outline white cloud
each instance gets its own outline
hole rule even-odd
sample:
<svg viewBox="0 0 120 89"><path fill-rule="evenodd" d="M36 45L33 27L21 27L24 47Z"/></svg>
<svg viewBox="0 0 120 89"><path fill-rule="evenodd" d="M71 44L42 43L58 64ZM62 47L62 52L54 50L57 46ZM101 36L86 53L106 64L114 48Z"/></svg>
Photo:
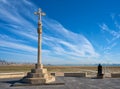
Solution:
<svg viewBox="0 0 120 89"><path fill-rule="evenodd" d="M0 34L0 41L4 40L8 41L17 42L25 42L22 40L16 39L4 34Z"/></svg>
<svg viewBox="0 0 120 89"><path fill-rule="evenodd" d="M11 32L9 36L4 34L0 34L0 36L4 39L0 40L0 47L3 48L1 47L8 49L14 49L22 53L21 51L36 53L37 52L37 48L33 46L29 46L32 44L35 44L37 39L37 17L33 15L34 9L38 8L35 5L28 1L27 0L19 1L13 2L15 1L8 0L7 3L2 3L0 7L0 19L1 19L6 22L4 25L4 23L1 25L0 26L4 28L4 29L1 30L7 30L5 31ZM67 29L61 24L57 21L46 17L43 17L43 27L46 29L43 29L43 50L42 48L43 54L43 58L47 57L50 59L59 59L58 61L60 61L60 59L70 61L68 60L82 60L79 58L86 57L84 58L93 57L98 57L99 55L96 51L93 46L90 42L84 35L75 33ZM12 35L17 35L20 37L18 38L13 38ZM26 41L29 41L30 44L26 44ZM25 40L21 38L27 38L28 40L25 39ZM30 43L30 41L32 38L32 43ZM23 9L21 11L21 8L25 8ZM35 24L36 22L36 26Z"/></svg>
<svg viewBox="0 0 120 89"><path fill-rule="evenodd" d="M31 39L37 41L37 37L36 34L30 34L29 32L19 31L16 29L17 30L12 30L10 31L16 33L14 34L19 34L19 35L29 38L27 39Z"/></svg>
<svg viewBox="0 0 120 89"><path fill-rule="evenodd" d="M25 53L27 54L20 52L22 53L14 51L11 52L10 50L5 51L1 50L3 51L0 50L0 54L1 54L0 58L10 62L24 63L36 63L37 59L36 61L37 57L35 53L34 55L32 54ZM6 57L6 55L7 55L7 56Z"/></svg>
<svg viewBox="0 0 120 89"><path fill-rule="evenodd" d="M99 25L101 29L102 30L107 32L113 36L112 41L113 41L120 38L120 31L111 30L106 24L101 24L103 25Z"/></svg>
<svg viewBox="0 0 120 89"><path fill-rule="evenodd" d="M111 44L111 45L106 47L105 50L110 50L118 44L116 43L115 43Z"/></svg>
<svg viewBox="0 0 120 89"><path fill-rule="evenodd" d="M31 6L34 6L33 3L32 3L27 0L23 0L25 3Z"/></svg>
<svg viewBox="0 0 120 89"><path fill-rule="evenodd" d="M104 36L107 42L103 47L102 52L102 57L100 58L104 58L103 59L112 63L113 62L113 58L114 59L118 60L118 56L114 56L118 53L119 48L118 45L120 38L120 26L117 20L116 21L116 16L117 15L113 14L111 16L113 23L110 27L107 23L104 23L98 26L101 28L101 31L105 32L103 36ZM113 24L114 28L112 26ZM112 57L113 55L114 57L115 58ZM104 39L103 40L104 42Z"/></svg>
<svg viewBox="0 0 120 89"><path fill-rule="evenodd" d="M80 34L74 33L65 28L58 22L57 21L46 18L43 20L44 24L43 25L47 30L50 34L49 33L46 37L46 34L44 34L43 43L48 46L53 48L50 49L54 52L59 53L63 55L65 54L67 56L72 56L76 57L76 59L79 57L98 57L99 55L100 54L96 53L92 45L84 36Z"/></svg>
<svg viewBox="0 0 120 89"><path fill-rule="evenodd" d="M22 29L18 29L25 32L27 31L28 32L33 30L33 32L35 28L36 28L34 24L31 22L32 21L35 21L34 16L35 18L33 11L31 11L30 7L35 5L30 4L32 5L25 5L25 2L29 2L25 0L24 1L20 1L12 0L13 1L8 1L6 2L10 4L9 5L2 3L1 2L0 11L0 15L1 13L0 17L2 20L11 25L15 24L13 25L15 26L16 24L17 28L19 27L23 27ZM28 18L31 19L31 21L29 21ZM21 11L21 8L25 8L23 9ZM34 8L36 8L35 6ZM25 30L26 29L28 30Z"/></svg>
<svg viewBox="0 0 120 89"><path fill-rule="evenodd" d="M37 50L38 49L27 45L18 43L19 44L15 43L1 40L0 42L0 46L3 47L11 48L15 49L20 50L31 52L36 52Z"/></svg>

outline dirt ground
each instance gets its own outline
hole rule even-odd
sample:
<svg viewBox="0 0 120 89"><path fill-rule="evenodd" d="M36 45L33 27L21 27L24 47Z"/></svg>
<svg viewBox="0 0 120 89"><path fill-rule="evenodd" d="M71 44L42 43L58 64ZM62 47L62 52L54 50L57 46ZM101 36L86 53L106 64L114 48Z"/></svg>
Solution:
<svg viewBox="0 0 120 89"><path fill-rule="evenodd" d="M63 72L87 72L88 74L97 73L97 66L44 66L44 68L47 68L48 72L65 73ZM0 73L11 72L27 72L34 68L34 65L3 65L5 66L0 66ZM116 67L118 66L113 67L111 66L106 66L108 67L103 67L103 73L106 73L104 72L109 73L120 72L120 66Z"/></svg>

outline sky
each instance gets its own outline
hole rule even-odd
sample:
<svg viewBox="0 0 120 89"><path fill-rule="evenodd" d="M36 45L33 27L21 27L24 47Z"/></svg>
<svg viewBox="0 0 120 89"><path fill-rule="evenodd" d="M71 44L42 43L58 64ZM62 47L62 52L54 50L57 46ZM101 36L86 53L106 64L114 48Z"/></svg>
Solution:
<svg viewBox="0 0 120 89"><path fill-rule="evenodd" d="M98 63L115 64L120 64L120 4L119 6L120 1L118 0L0 0L0 59L5 60L10 62L25 63L36 63L37 61L37 27L38 17L33 13L39 9L41 7L42 11L46 13L46 16L42 16L42 27L43 31L42 36L42 63L45 64L94 64Z"/></svg>

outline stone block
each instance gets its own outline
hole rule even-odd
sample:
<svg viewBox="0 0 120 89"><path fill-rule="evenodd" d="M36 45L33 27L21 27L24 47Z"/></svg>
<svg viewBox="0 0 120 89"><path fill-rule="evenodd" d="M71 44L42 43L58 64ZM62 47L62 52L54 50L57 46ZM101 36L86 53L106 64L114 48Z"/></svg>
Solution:
<svg viewBox="0 0 120 89"><path fill-rule="evenodd" d="M48 78L37 78L39 77L35 78L26 78L26 77L22 79L22 82L30 84L43 84L53 82L55 81L55 77L51 76L48 76Z"/></svg>
<svg viewBox="0 0 120 89"><path fill-rule="evenodd" d="M17 78L26 76L26 73L22 72L12 72L10 73L0 73L0 78Z"/></svg>
<svg viewBox="0 0 120 89"><path fill-rule="evenodd" d="M46 83L54 82L55 81L55 77L53 76L49 76L46 81Z"/></svg>
<svg viewBox="0 0 120 89"><path fill-rule="evenodd" d="M120 73L111 73L111 77L114 78L120 78Z"/></svg>
<svg viewBox="0 0 120 89"><path fill-rule="evenodd" d="M48 76L48 74L46 73L40 74L42 73L28 73L27 77L28 76L30 78L38 78L36 77L41 78L47 78Z"/></svg>
<svg viewBox="0 0 120 89"><path fill-rule="evenodd" d="M43 64L35 64L35 69L43 69Z"/></svg>
<svg viewBox="0 0 120 89"><path fill-rule="evenodd" d="M56 73L49 73L53 76L56 76Z"/></svg>
<svg viewBox="0 0 120 89"><path fill-rule="evenodd" d="M27 83L32 84L42 84L46 83L46 79L44 78L26 78L21 81Z"/></svg>
<svg viewBox="0 0 120 89"><path fill-rule="evenodd" d="M39 73L44 74L42 73L47 73L47 69L31 69L31 73Z"/></svg>
<svg viewBox="0 0 120 89"><path fill-rule="evenodd" d="M64 73L64 76L67 77L86 77L86 73Z"/></svg>

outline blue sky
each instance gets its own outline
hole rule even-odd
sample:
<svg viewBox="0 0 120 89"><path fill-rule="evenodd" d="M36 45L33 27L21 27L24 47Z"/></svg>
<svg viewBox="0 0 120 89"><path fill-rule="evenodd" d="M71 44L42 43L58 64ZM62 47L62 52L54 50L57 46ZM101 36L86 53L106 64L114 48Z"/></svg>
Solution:
<svg viewBox="0 0 120 89"><path fill-rule="evenodd" d="M83 64L106 63L120 63L120 9L119 0L0 0L0 55L0 59L2 59L13 62L23 62L36 63L37 59L37 20L38 18L33 13L38 10L39 6L46 14L46 16L42 17L43 26L42 45L42 63L47 64Z"/></svg>

